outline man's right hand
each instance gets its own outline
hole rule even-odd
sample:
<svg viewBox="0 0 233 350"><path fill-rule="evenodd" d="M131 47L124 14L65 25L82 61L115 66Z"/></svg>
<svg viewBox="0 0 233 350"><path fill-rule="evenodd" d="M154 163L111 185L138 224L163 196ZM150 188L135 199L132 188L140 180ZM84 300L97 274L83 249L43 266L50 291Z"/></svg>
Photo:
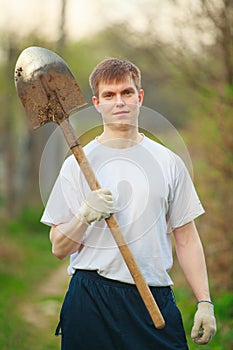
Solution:
<svg viewBox="0 0 233 350"><path fill-rule="evenodd" d="M107 218L112 214L118 211L117 207L116 207L114 202L112 199L112 195L111 191L105 188L106 189L100 189L92 191L88 194L86 199L82 204L79 210L80 215L82 216L86 223L90 224L95 221L99 221Z"/></svg>

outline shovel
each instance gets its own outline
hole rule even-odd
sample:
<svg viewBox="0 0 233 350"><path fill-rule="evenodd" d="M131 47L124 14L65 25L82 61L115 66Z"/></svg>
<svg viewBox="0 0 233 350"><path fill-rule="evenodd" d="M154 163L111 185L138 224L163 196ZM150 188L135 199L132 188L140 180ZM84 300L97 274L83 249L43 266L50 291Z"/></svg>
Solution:
<svg viewBox="0 0 233 350"><path fill-rule="evenodd" d="M53 52L44 48L38 47L29 47L22 52L17 61L15 69L15 83L17 92L26 112L32 123L34 130L48 122L55 122L61 128L65 138L77 161L82 171L91 190L95 190L100 189L100 186L82 148L82 147L69 121L69 115L73 110L85 105L86 103L79 87L66 62L59 56ZM149 313L156 328L160 329L165 326L165 322L150 290L123 235L114 214L105 220L118 246L124 260L129 270L141 297Z"/></svg>

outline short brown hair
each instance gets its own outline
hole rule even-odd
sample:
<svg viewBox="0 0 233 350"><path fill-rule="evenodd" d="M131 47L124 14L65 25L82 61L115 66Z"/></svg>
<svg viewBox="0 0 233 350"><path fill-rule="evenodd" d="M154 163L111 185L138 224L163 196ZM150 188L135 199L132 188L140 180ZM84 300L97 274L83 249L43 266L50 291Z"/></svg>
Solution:
<svg viewBox="0 0 233 350"><path fill-rule="evenodd" d="M106 83L117 82L117 83L123 81L128 75L132 78L138 91L141 89L141 73L138 67L132 63L126 60L114 58L110 58L104 60L97 65L94 69L90 76L89 81L93 94L98 97L99 91L99 83L102 82Z"/></svg>

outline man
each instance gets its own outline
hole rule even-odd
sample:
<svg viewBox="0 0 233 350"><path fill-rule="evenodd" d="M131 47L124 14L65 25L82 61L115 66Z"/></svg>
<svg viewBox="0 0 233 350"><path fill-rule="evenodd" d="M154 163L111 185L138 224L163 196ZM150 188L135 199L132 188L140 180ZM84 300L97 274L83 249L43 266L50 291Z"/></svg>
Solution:
<svg viewBox="0 0 233 350"><path fill-rule="evenodd" d="M103 122L103 133L87 145L84 150L103 189L91 192L73 156L68 157L64 163L48 202L41 221L52 226L50 232L53 253L60 259L70 256L69 273L73 276L63 304L57 334L61 329L63 350L91 349L112 350L138 350L151 349L166 350L171 349L183 350L188 348L180 313L175 303L171 287L173 283L169 275L172 264L171 234L173 233L178 260L198 302L191 336L197 344L207 344L215 333L216 327L213 306L210 297L207 272L202 245L193 220L204 212L189 175L181 159L168 149L139 133L138 118L144 95L141 85L141 77L139 69L128 61L116 59L107 59L97 65L90 77L90 84L94 94L92 101L97 111L101 114ZM155 328L135 286L133 281L107 226L103 219L108 217L114 212L136 260L157 302L166 323L165 328L161 330Z"/></svg>

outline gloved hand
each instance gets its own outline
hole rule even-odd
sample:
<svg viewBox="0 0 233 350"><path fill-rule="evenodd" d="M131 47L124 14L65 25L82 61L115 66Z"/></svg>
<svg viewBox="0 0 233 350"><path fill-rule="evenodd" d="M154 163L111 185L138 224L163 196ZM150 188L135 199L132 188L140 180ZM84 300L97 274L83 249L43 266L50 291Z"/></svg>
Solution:
<svg viewBox="0 0 233 350"><path fill-rule="evenodd" d="M214 314L214 306L209 302L203 301L202 303L202 301L198 303L198 308L194 317L194 323L191 334L191 337L196 344L208 344L215 333L216 331L216 322Z"/></svg>
<svg viewBox="0 0 233 350"><path fill-rule="evenodd" d="M112 214L119 210L116 208L115 204L112 199L112 195L109 189L98 189L98 190L92 191L88 194L86 199L82 204L79 210L80 215L82 216L86 223L90 224L94 221L99 221L103 219L107 218Z"/></svg>

